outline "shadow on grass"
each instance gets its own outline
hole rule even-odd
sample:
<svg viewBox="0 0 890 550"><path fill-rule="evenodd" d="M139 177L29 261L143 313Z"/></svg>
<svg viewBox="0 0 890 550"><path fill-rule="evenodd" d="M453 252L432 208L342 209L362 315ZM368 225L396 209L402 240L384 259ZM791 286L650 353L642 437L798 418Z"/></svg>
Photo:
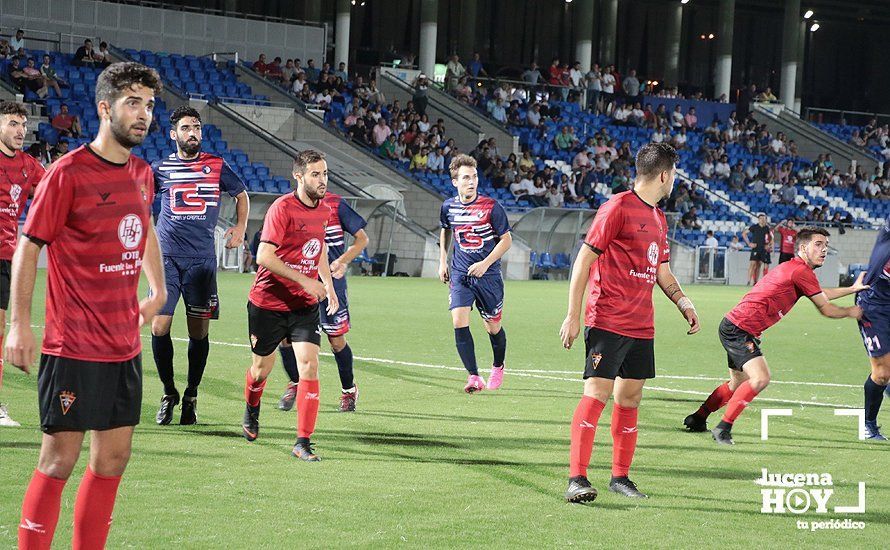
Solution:
<svg viewBox="0 0 890 550"><path fill-rule="evenodd" d="M362 416L377 416L416 420L442 420L456 422L499 423L524 424L528 424L542 426L559 426L564 428L567 424L567 419L551 420L539 420L508 418L480 417L457 415L452 415L429 413L424 413L401 411L378 411L362 410Z"/></svg>

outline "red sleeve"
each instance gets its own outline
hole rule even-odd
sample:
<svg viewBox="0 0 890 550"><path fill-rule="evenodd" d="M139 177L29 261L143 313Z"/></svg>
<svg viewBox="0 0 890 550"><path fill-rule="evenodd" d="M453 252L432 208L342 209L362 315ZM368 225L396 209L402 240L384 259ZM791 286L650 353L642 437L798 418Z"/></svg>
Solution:
<svg viewBox="0 0 890 550"><path fill-rule="evenodd" d="M592 223L585 239L585 243L597 254L602 254L608 247L612 241L618 234L623 224L623 217L617 205L617 201L613 200L609 200L599 208Z"/></svg>
<svg viewBox="0 0 890 550"><path fill-rule="evenodd" d="M667 223L666 218L663 212L659 210L659 215L662 221L663 227L665 227L665 232L662 244L662 250L660 258L660 263L670 262L670 244L667 235Z"/></svg>
<svg viewBox="0 0 890 550"><path fill-rule="evenodd" d="M66 223L74 198L73 184L66 177L57 162L45 175L38 185L34 200L29 210L23 232L27 236L50 244L58 235Z"/></svg>
<svg viewBox="0 0 890 550"><path fill-rule="evenodd" d="M281 246L287 233L288 227L288 220L285 214L285 209L281 207L281 203L274 203L269 209L264 224L261 236L261 242L267 242L276 246Z"/></svg>
<svg viewBox="0 0 890 550"><path fill-rule="evenodd" d="M813 270L805 266L801 266L792 274L792 281L802 296L811 297L821 293L823 291Z"/></svg>

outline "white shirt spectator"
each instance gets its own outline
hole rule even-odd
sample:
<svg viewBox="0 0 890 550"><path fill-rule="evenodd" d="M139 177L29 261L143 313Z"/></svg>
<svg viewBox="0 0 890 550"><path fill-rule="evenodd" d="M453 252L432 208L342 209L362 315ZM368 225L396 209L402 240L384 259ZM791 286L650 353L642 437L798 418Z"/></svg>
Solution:
<svg viewBox="0 0 890 550"><path fill-rule="evenodd" d="M868 186L868 196L873 198L880 194L881 190L880 186L873 180Z"/></svg>
<svg viewBox="0 0 890 550"><path fill-rule="evenodd" d="M439 155L434 151L428 155L428 161L427 165L428 169L437 171L444 170L444 156Z"/></svg>
<svg viewBox="0 0 890 550"><path fill-rule="evenodd" d="M673 136L673 140L675 144L680 145L685 145L688 139L686 135L682 133L678 133Z"/></svg>
<svg viewBox="0 0 890 550"><path fill-rule="evenodd" d="M709 162L704 162L700 167L700 174L703 178L708 179L712 178L715 172L715 167L713 163Z"/></svg>
<svg viewBox="0 0 890 550"><path fill-rule="evenodd" d="M748 179L752 179L756 178L759 174L759 168L753 164L749 164L745 169L745 173Z"/></svg>
<svg viewBox="0 0 890 550"><path fill-rule="evenodd" d="M610 94L614 93L614 88L616 81L614 76L610 73L604 73L601 78L602 86L602 92Z"/></svg>
<svg viewBox="0 0 890 550"><path fill-rule="evenodd" d="M580 87L581 82L584 76L580 69L572 68L569 73L570 78L571 82L574 87Z"/></svg>
<svg viewBox="0 0 890 550"><path fill-rule="evenodd" d="M770 147L775 154L780 154L785 152L785 146L783 142L777 138L773 138L773 139L770 143Z"/></svg>
<svg viewBox="0 0 890 550"><path fill-rule="evenodd" d="M728 178L731 172L731 166L726 162L718 162L715 167L715 174L720 178Z"/></svg>
<svg viewBox="0 0 890 550"><path fill-rule="evenodd" d="M572 167L574 171L580 168L590 168L591 164L587 151L581 151L574 156L572 163Z"/></svg>
<svg viewBox="0 0 890 550"><path fill-rule="evenodd" d="M290 90L295 94L298 95L302 92L305 82L299 78L294 80Z"/></svg>
<svg viewBox="0 0 890 550"><path fill-rule="evenodd" d="M560 207L564 206L564 195L555 186L547 193L548 202L550 207Z"/></svg>
<svg viewBox="0 0 890 550"><path fill-rule="evenodd" d="M709 236L711 237L706 238L704 246L710 248L716 249L719 245L719 244L718 240L713 236Z"/></svg>
<svg viewBox="0 0 890 550"><path fill-rule="evenodd" d="M25 49L25 41L24 37L21 39L17 39L16 36L12 36L9 41L10 47L13 53L17 52L21 49Z"/></svg>
<svg viewBox="0 0 890 550"><path fill-rule="evenodd" d="M619 108L614 110L613 116L614 120L618 122L625 122L628 120L630 113L626 108Z"/></svg>
<svg viewBox="0 0 890 550"><path fill-rule="evenodd" d="M741 242L737 241L732 241L729 243L729 247L731 250L738 251L742 250L744 245Z"/></svg>
<svg viewBox="0 0 890 550"><path fill-rule="evenodd" d="M673 111L671 115L672 125L675 128L679 128L683 127L685 123L685 119L682 113L678 111Z"/></svg>
<svg viewBox="0 0 890 550"><path fill-rule="evenodd" d="M661 143L664 141L665 137L661 130L660 129L656 129L652 135L650 139L652 143Z"/></svg>
<svg viewBox="0 0 890 550"><path fill-rule="evenodd" d="M541 116L540 112L537 112L533 109L529 109L526 116L527 121L530 126L536 127L540 125L541 120Z"/></svg>

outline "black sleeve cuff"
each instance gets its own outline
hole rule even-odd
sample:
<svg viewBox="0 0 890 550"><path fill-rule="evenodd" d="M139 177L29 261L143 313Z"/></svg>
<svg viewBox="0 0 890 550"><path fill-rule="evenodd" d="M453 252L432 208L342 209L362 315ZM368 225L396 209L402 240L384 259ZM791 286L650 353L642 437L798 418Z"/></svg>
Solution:
<svg viewBox="0 0 890 550"><path fill-rule="evenodd" d="M585 242L584 244L589 247L592 251L599 255L600 255L604 254L602 250L594 246L589 243Z"/></svg>
<svg viewBox="0 0 890 550"><path fill-rule="evenodd" d="M23 236L27 237L30 240L34 243L41 247L46 245L49 244L48 242L28 234L23 233Z"/></svg>

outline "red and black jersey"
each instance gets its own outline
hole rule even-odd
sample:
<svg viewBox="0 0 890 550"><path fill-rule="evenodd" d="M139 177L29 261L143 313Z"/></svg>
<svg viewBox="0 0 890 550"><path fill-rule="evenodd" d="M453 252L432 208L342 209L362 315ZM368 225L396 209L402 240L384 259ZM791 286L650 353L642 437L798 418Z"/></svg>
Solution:
<svg viewBox="0 0 890 550"><path fill-rule="evenodd" d="M648 204L632 191L616 194L599 208L584 241L599 257L591 267L588 285L590 290L585 315L585 325L630 337L648 339L654 338L654 311L652 299L652 289L656 282L656 273L660 264L670 260L670 249L667 239L667 222L662 210Z"/></svg>
<svg viewBox="0 0 890 550"><path fill-rule="evenodd" d="M44 175L45 170L39 161L23 151L17 151L11 157L0 151L0 260L11 260L16 247L18 234L18 221L24 208L25 204L33 189Z"/></svg>
<svg viewBox="0 0 890 550"><path fill-rule="evenodd" d="M53 164L40 182L23 231L30 238L47 244L48 272L46 299L46 326L42 349L45 354L84 361L117 362L129 360L140 353L138 286L150 217L150 206L153 199L153 176L150 166L143 160L131 155L125 164L113 163L101 157L86 145L67 154Z"/></svg>
<svg viewBox="0 0 890 550"><path fill-rule="evenodd" d="M261 236L261 241L277 246L276 255L288 266L312 279L317 279L326 230L331 210L321 202L314 206L308 206L299 199L294 192L280 197L268 209ZM249 301L260 308L277 311L295 311L316 304L317 300L298 283L285 279L260 266L258 270L254 284L249 293Z"/></svg>

